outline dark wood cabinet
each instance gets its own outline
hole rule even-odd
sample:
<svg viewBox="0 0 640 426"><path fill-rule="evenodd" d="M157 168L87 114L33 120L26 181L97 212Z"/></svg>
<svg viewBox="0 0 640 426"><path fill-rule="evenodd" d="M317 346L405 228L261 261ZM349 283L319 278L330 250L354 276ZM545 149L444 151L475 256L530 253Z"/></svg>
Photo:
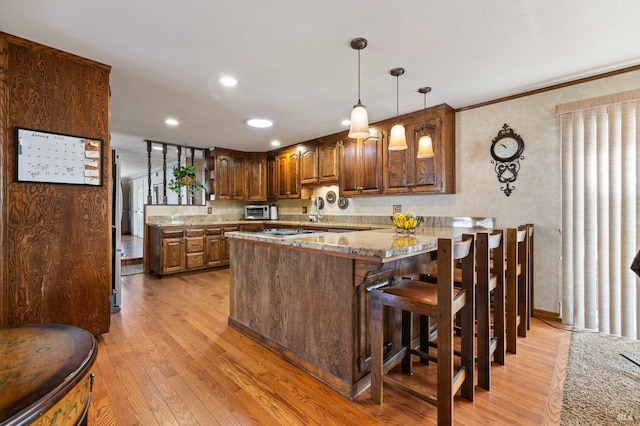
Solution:
<svg viewBox="0 0 640 426"><path fill-rule="evenodd" d="M185 267L186 270L197 269L203 268L205 264L205 248L204 237L205 233L204 229L187 229L185 232L185 258L186 256Z"/></svg>
<svg viewBox="0 0 640 426"><path fill-rule="evenodd" d="M253 153L246 156L246 200L251 201L265 201L267 198L267 175L268 171L267 166L267 159L265 153Z"/></svg>
<svg viewBox="0 0 640 426"><path fill-rule="evenodd" d="M218 150L221 152L215 152L215 187L216 199L225 200L245 200L245 153L222 150Z"/></svg>
<svg viewBox="0 0 640 426"><path fill-rule="evenodd" d="M299 174L300 156L299 152L297 148L280 151L276 156L276 170L277 192L277 199L296 199L301 197L301 187Z"/></svg>
<svg viewBox="0 0 640 426"><path fill-rule="evenodd" d="M224 233L240 230L241 226L236 224L227 224L223 225L174 227L148 226L149 244L149 267L151 272L160 277L164 275L230 265L229 264L230 257L229 240ZM242 228L253 229L261 229L263 226L261 222L254 225L246 225Z"/></svg>
<svg viewBox="0 0 640 426"><path fill-rule="evenodd" d="M277 171L276 160L275 155L269 155L267 158L267 200L276 200L278 192Z"/></svg>
<svg viewBox="0 0 640 426"><path fill-rule="evenodd" d="M338 183L338 152L337 143L335 138L322 138L313 142L309 142L299 145L300 159L300 181L302 185L325 184Z"/></svg>
<svg viewBox="0 0 640 426"><path fill-rule="evenodd" d="M385 146L384 151L384 194L442 193L453 193L455 189L454 177L455 173L453 127L454 111L443 105L430 110L422 114L413 114L405 125L408 149L399 151L389 151ZM434 154L434 158L417 158L419 138L424 135L429 135L432 139Z"/></svg>
<svg viewBox="0 0 640 426"><path fill-rule="evenodd" d="M264 153L246 153L237 151L222 149L216 149L214 154L215 162L215 189L216 199L223 200L234 200L263 201L267 200L267 155Z"/></svg>
<svg viewBox="0 0 640 426"><path fill-rule="evenodd" d="M340 193L343 196L370 195L381 194L383 191L382 172L383 168L383 161L382 150L385 145L384 140L385 132L378 132L373 137L363 140L346 139L342 141L340 148L340 164L339 171Z"/></svg>
<svg viewBox="0 0 640 426"><path fill-rule="evenodd" d="M161 270L163 274L181 272L185 270L185 254L184 241L182 237L178 238L163 238L162 243Z"/></svg>
<svg viewBox="0 0 640 426"><path fill-rule="evenodd" d="M223 249L222 247L225 242L222 227L218 227L214 228L206 228L205 245L206 258L205 265L207 267L217 267L223 265Z"/></svg>
<svg viewBox="0 0 640 426"><path fill-rule="evenodd" d="M300 180L301 184L310 184L317 183L319 179L318 156L318 143L307 143L299 145L300 161Z"/></svg>
<svg viewBox="0 0 640 426"><path fill-rule="evenodd" d="M337 183L339 176L339 165L338 146L335 139L331 138L330 140L321 142L318 147L318 158L319 180L320 183Z"/></svg>

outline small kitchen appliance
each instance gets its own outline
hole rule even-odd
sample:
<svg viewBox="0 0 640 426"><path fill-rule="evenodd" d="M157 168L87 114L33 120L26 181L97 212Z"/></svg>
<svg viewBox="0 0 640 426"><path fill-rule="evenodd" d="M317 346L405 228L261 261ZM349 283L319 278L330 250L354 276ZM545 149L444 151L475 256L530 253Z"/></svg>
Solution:
<svg viewBox="0 0 640 426"><path fill-rule="evenodd" d="M245 208L245 220L267 220L270 218L269 213L270 209L268 205L246 205Z"/></svg>

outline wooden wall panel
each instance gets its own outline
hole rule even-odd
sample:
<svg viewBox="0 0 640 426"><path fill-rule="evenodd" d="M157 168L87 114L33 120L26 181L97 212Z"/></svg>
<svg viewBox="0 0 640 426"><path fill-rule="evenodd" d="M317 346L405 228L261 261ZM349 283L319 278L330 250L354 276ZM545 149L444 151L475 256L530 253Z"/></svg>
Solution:
<svg viewBox="0 0 640 426"><path fill-rule="evenodd" d="M2 195L3 255L0 262L3 269L1 292L4 309L0 311L2 324L41 322L57 322L79 326L99 335L109 330L111 281L110 160L109 127L109 75L110 67L1 33L0 40L4 39L5 82L0 80L0 96L3 83L7 92L0 100L0 111L6 111L8 118L1 123L0 137L2 144ZM103 142L103 187L16 182L16 153L15 126L101 139Z"/></svg>

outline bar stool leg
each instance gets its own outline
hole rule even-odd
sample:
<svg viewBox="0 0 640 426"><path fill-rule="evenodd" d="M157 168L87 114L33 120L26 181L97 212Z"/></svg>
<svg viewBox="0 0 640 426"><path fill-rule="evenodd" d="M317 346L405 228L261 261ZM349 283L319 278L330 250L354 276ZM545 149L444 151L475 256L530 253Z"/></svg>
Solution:
<svg viewBox="0 0 640 426"><path fill-rule="evenodd" d="M371 397L373 401L379 404L383 403L382 374L383 376L383 332L382 328L383 320L383 306L381 301L374 295L371 299L371 317L370 328L371 350Z"/></svg>

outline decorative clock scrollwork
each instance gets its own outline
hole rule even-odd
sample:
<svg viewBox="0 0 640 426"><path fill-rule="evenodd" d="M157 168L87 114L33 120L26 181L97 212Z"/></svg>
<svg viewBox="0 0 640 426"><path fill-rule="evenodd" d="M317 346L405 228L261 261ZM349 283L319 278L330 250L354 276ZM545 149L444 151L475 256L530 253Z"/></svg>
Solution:
<svg viewBox="0 0 640 426"><path fill-rule="evenodd" d="M492 142L490 152L493 158L491 162L497 175L499 182L506 185L499 187L508 197L516 187L512 184L516 181L520 166L519 161L524 159L523 153L524 149L524 140L505 123Z"/></svg>

